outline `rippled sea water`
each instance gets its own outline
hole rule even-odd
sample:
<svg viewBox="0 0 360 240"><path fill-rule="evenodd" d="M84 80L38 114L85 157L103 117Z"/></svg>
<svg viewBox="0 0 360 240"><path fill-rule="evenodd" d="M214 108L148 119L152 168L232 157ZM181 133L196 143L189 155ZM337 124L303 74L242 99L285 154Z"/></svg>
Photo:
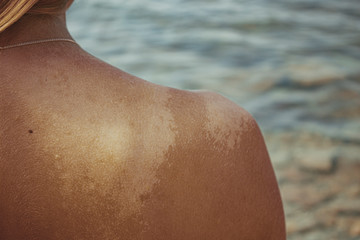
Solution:
<svg viewBox="0 0 360 240"><path fill-rule="evenodd" d="M133 0L129 1L117 0L76 0L68 14L68 24L71 32L81 46L97 57L128 72L152 82L182 89L207 89L219 92L241 105L253 114L264 131L277 132L292 130L317 132L331 137L360 142L360 0L354 0L199 0Z"/></svg>

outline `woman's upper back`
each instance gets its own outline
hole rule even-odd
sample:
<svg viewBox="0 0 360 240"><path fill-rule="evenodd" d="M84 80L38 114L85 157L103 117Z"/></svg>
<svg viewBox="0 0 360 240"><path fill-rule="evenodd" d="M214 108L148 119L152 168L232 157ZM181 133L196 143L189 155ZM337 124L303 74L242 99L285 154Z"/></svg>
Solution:
<svg viewBox="0 0 360 240"><path fill-rule="evenodd" d="M0 55L0 143L0 239L284 239L284 222L281 202L276 182L261 134L253 118L240 108L226 99L214 93L181 91L152 84L125 73L101 62L74 47L73 51L62 51L63 43L49 51L22 51L20 55L6 58L5 52Z"/></svg>

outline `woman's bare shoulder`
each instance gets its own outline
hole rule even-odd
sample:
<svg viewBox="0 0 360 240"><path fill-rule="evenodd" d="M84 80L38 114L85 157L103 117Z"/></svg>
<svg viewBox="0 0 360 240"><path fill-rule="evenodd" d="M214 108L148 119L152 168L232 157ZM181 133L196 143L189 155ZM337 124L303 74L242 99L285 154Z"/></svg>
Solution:
<svg viewBox="0 0 360 240"><path fill-rule="evenodd" d="M221 95L205 91L186 91L174 90L171 106L176 109L174 115L178 122L176 130L179 144L172 148L169 154L172 167L189 173L184 180L186 185L171 182L172 177L166 177L168 189L178 189L172 192L181 199L184 194L188 199L193 199L191 208L193 212L188 214L198 214L208 219L202 223L213 236L220 235L227 239L238 239L242 238L257 239L285 239L285 229L284 218L281 200L276 180L262 134L254 118L244 109ZM215 223L216 219L221 222L221 226ZM193 222L197 227L199 223Z"/></svg>

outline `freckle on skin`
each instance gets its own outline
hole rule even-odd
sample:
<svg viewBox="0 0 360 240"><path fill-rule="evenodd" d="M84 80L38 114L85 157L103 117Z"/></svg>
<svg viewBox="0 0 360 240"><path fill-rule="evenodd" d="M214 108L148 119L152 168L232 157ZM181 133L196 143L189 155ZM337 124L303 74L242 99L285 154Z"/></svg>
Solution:
<svg viewBox="0 0 360 240"><path fill-rule="evenodd" d="M33 134L33 130L32 130L27 131L31 134L32 132Z"/></svg>

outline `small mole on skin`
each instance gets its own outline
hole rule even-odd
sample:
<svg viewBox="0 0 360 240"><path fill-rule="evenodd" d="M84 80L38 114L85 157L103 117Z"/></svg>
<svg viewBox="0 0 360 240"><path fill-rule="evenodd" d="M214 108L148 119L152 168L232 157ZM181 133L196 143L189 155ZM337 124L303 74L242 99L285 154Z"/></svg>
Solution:
<svg viewBox="0 0 360 240"><path fill-rule="evenodd" d="M33 134L33 130L32 130L27 131L31 134L32 132Z"/></svg>

